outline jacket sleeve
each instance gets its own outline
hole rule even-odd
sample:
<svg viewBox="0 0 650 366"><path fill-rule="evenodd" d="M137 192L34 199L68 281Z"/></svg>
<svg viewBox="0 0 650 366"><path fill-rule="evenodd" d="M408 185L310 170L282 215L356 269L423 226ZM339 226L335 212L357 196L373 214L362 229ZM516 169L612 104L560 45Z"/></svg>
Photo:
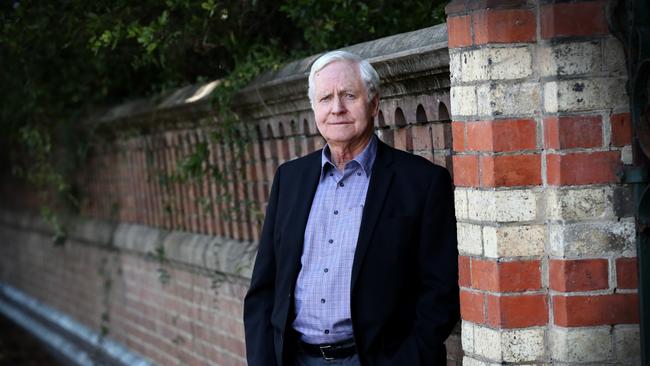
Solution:
<svg viewBox="0 0 650 366"><path fill-rule="evenodd" d="M421 365L442 365L446 364L444 343L458 321L460 316L459 290L458 283L458 257L456 223L452 180L448 171L443 169L435 176L428 191L421 226L419 249L419 263L420 289L416 307L416 317L415 332Z"/></svg>
<svg viewBox="0 0 650 366"><path fill-rule="evenodd" d="M280 169L278 169L273 182L265 217L257 254L249 288L244 301L244 320L247 358L249 366L273 366L277 364L274 346L274 332L271 323L271 316L274 304L276 272L276 263L274 249L274 231L279 192Z"/></svg>

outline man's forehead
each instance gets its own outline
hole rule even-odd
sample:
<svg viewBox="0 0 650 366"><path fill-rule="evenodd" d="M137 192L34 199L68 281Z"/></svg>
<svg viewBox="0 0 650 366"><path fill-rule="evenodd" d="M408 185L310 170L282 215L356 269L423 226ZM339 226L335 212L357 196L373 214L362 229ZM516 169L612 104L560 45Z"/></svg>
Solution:
<svg viewBox="0 0 650 366"><path fill-rule="evenodd" d="M322 69L315 73L314 78L317 88L323 84L327 84L328 81L335 81L337 85L332 85L327 87L347 88L356 87L361 81L361 79L358 67L355 63L348 61L335 61L322 68Z"/></svg>

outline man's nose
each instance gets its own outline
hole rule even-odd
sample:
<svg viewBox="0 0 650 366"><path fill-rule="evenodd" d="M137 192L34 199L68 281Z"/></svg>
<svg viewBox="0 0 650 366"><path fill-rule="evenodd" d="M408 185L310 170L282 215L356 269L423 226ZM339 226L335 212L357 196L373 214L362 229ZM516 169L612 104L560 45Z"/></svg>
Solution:
<svg viewBox="0 0 650 366"><path fill-rule="evenodd" d="M341 97L340 96L336 96L334 99L334 104L332 109L332 113L336 114L340 114L345 112L346 110L345 105Z"/></svg>

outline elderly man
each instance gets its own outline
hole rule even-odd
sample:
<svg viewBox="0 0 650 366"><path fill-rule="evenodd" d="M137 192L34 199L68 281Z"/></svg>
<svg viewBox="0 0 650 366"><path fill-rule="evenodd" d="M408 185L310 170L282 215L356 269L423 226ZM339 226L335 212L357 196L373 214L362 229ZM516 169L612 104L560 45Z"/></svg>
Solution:
<svg viewBox="0 0 650 366"><path fill-rule="evenodd" d="M250 288L245 300L244 319L249 366L290 365L392 365L397 366L446 365L445 341L459 317L456 232L451 179L447 171L420 157L397 150L381 142L374 134L373 121L379 110L379 76L368 62L348 52L334 51L322 56L313 63L309 77L309 96L317 127L327 144L323 149L280 166L274 178Z"/></svg>

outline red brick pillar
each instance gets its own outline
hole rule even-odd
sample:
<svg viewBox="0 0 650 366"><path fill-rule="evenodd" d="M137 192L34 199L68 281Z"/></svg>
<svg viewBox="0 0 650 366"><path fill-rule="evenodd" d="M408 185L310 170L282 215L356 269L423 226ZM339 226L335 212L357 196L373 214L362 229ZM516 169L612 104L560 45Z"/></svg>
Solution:
<svg viewBox="0 0 650 366"><path fill-rule="evenodd" d="M631 163L630 134L624 53L619 43L609 33L605 16L606 1L551 2L547 1L453 1L447 6L450 60L453 158L460 258L461 303L464 364L483 365L498 363L636 363L639 356L638 312L635 275L634 225L628 188L617 184L616 173L624 163Z"/></svg>

